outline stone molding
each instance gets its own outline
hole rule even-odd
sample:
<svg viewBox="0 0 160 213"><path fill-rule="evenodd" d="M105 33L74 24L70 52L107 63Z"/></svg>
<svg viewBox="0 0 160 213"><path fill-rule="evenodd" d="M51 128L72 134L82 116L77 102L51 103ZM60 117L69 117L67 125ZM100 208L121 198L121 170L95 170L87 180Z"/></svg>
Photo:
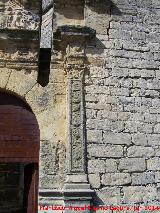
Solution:
<svg viewBox="0 0 160 213"><path fill-rule="evenodd" d="M86 144L85 139L85 121L84 98L84 79L85 71L87 68L87 60L85 54L85 47L87 39L92 39L95 35L95 31L87 27L76 26L63 26L58 28L55 34L55 38L61 41L62 43L65 42L64 48L62 51L65 53L63 59L64 70L67 76L68 82L68 120L69 128L68 141L69 139L68 148L68 173L73 174L77 173L86 174L86 159L85 153L86 155L85 144Z"/></svg>
<svg viewBox="0 0 160 213"><path fill-rule="evenodd" d="M21 40L26 41L24 40L28 41L32 40L37 41L39 41L39 31L30 30L26 30L12 29L0 29L0 40L5 40L16 41L20 40L23 41Z"/></svg>
<svg viewBox="0 0 160 213"><path fill-rule="evenodd" d="M85 117L84 94L84 81L85 73L88 68L87 59L85 52L86 42L94 37L96 33L95 31L87 27L75 26L63 26L58 28L54 35L54 50L57 55L55 56L61 55L61 58L55 57L54 62L56 64L61 64L63 68L66 75L68 84L67 87L68 127L68 139L67 162L67 175L65 183L63 189L63 194L64 202L66 206L70 204L75 205L85 205L89 204L92 198L94 191L90 188L90 184L88 182L87 172L86 165L86 136Z"/></svg>

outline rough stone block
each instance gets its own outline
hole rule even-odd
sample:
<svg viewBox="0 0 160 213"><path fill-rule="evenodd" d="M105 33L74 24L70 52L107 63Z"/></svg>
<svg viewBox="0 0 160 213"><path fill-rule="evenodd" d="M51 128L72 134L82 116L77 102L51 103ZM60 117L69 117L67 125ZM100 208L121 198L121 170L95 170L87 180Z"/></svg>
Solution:
<svg viewBox="0 0 160 213"><path fill-rule="evenodd" d="M128 74L128 69L124 68L120 68L122 69L114 67L112 71L112 76L117 77L127 77L129 73Z"/></svg>
<svg viewBox="0 0 160 213"><path fill-rule="evenodd" d="M132 176L132 185L142 185L151 184L155 182L155 177L154 172L145 172L143 173L133 173Z"/></svg>
<svg viewBox="0 0 160 213"><path fill-rule="evenodd" d="M160 123L159 123L155 125L154 129L154 133L160 133Z"/></svg>
<svg viewBox="0 0 160 213"><path fill-rule="evenodd" d="M55 91L54 86L55 86L54 84L50 84L45 87L39 86L41 85L36 84L27 94L25 97L26 97L27 102L31 105L32 109L36 112L38 112L48 109L46 108L54 107L55 95Z"/></svg>
<svg viewBox="0 0 160 213"><path fill-rule="evenodd" d="M40 176L40 180L39 183L41 188L53 188L53 184L55 188L57 188L62 187L65 180L65 177L64 179L63 175L60 174L56 175L45 175L41 174Z"/></svg>
<svg viewBox="0 0 160 213"><path fill-rule="evenodd" d="M111 95L116 96L129 96L129 88L119 88L113 87L110 89Z"/></svg>
<svg viewBox="0 0 160 213"><path fill-rule="evenodd" d="M87 7L86 14L86 22L87 26L89 26L96 30L97 33L100 34L105 34L105 35L107 34L107 30L109 26L110 17L108 12L109 8L109 5L107 9L106 7L106 5L102 6L100 5L103 4L103 3L100 4L98 4L95 6L93 6L93 9L90 9L90 7ZM97 9L100 10L104 10L104 7L106 11L107 10L107 12L105 13L95 13L94 10L95 10L94 7L96 7L96 11Z"/></svg>
<svg viewBox="0 0 160 213"><path fill-rule="evenodd" d="M96 142L101 143L102 141L102 131L100 130L88 130L87 133L87 140L90 142Z"/></svg>
<svg viewBox="0 0 160 213"><path fill-rule="evenodd" d="M97 102L99 103L86 103L86 107L90 109L99 110L104 110L102 109L109 111L111 110L111 105L109 104L101 103Z"/></svg>
<svg viewBox="0 0 160 213"><path fill-rule="evenodd" d="M98 174L89 174L88 178L89 176L89 183L90 183L92 187L98 189L96 188L100 188L101 183L100 185L100 175Z"/></svg>
<svg viewBox="0 0 160 213"><path fill-rule="evenodd" d="M32 88L36 83L37 77L37 73L38 72L34 71L29 74L30 73L25 73L25 70L21 71L12 70L12 71L6 86L7 89L20 95L23 96L32 89Z"/></svg>
<svg viewBox="0 0 160 213"><path fill-rule="evenodd" d="M123 147L119 145L110 146L108 145L109 146L100 145L102 146L98 145L100 146L95 145L92 145L88 146L88 152L90 157L98 157L109 158L107 157L115 158L119 158L123 156Z"/></svg>
<svg viewBox="0 0 160 213"><path fill-rule="evenodd" d="M147 134L148 141L148 145L152 146L156 146L160 145L160 134L149 134L148 136Z"/></svg>
<svg viewBox="0 0 160 213"><path fill-rule="evenodd" d="M120 201L120 188L116 187L107 187L103 188L99 190L96 191L97 194L100 199L102 200L103 204L106 203L104 204L111 205L115 205L119 203Z"/></svg>
<svg viewBox="0 0 160 213"><path fill-rule="evenodd" d="M124 187L123 189L124 193L124 197L125 203L139 203L152 201L156 199L156 188L154 187L148 186L144 187L146 186L131 186L127 187Z"/></svg>
<svg viewBox="0 0 160 213"><path fill-rule="evenodd" d="M127 121L125 124L125 132L130 133L135 133L139 130L138 129L139 122L133 121Z"/></svg>
<svg viewBox="0 0 160 213"><path fill-rule="evenodd" d="M110 173L102 175L102 184L108 186L123 185L125 185L131 183L131 178L129 174L127 173Z"/></svg>
<svg viewBox="0 0 160 213"><path fill-rule="evenodd" d="M107 111L109 110L104 109L103 110L99 110L97 113L97 117L100 119L104 119L108 118L108 119L113 121L117 121L117 112ZM106 98L107 100L107 97Z"/></svg>
<svg viewBox="0 0 160 213"><path fill-rule="evenodd" d="M144 171L146 170L146 166L145 159L143 158L122 158L124 159L120 159L120 162L118 168L120 171L127 172L133 172Z"/></svg>
<svg viewBox="0 0 160 213"><path fill-rule="evenodd" d="M126 133L127 134L121 133L112 133L104 132L103 137L104 135L104 142L108 144L120 144L118 145L123 144L130 145L131 143L131 135Z"/></svg>
<svg viewBox="0 0 160 213"><path fill-rule="evenodd" d="M153 157L155 153L154 154L154 149L150 147L145 147L135 146L131 146L133 147L129 147L127 150L127 156L130 157L144 157L146 158Z"/></svg>
<svg viewBox="0 0 160 213"><path fill-rule="evenodd" d="M140 123L137 129L138 129L139 132L144 133L148 133L146 134L151 133L153 132L153 124L144 123Z"/></svg>
<svg viewBox="0 0 160 213"><path fill-rule="evenodd" d="M154 157L156 158L152 158L148 160L147 161L147 169L153 171L157 171L155 170L160 171L160 165L159 167L160 163L160 158L158 157Z"/></svg>
<svg viewBox="0 0 160 213"><path fill-rule="evenodd" d="M155 181L156 183L160 183L160 172L155 172Z"/></svg>
<svg viewBox="0 0 160 213"><path fill-rule="evenodd" d="M138 134L135 134L132 136L132 140L135 145L137 145L146 146L147 144L147 138L145 134L143 133L137 133Z"/></svg>
<svg viewBox="0 0 160 213"><path fill-rule="evenodd" d="M155 157L160 157L160 149L158 148L159 149L155 149Z"/></svg>
<svg viewBox="0 0 160 213"><path fill-rule="evenodd" d="M145 120L145 122L155 123L157 120L157 115L148 113L147 112L144 116Z"/></svg>
<svg viewBox="0 0 160 213"><path fill-rule="evenodd" d="M129 112L118 112L118 120L127 121L130 117L131 113Z"/></svg>
<svg viewBox="0 0 160 213"><path fill-rule="evenodd" d="M96 160L89 160L88 163L88 172L91 173L104 173L105 171L105 161L104 160L100 160L94 159Z"/></svg>
<svg viewBox="0 0 160 213"><path fill-rule="evenodd" d="M0 86L1 88L5 88L6 85L10 75L11 71L11 70L4 68L0 68Z"/></svg>
<svg viewBox="0 0 160 213"><path fill-rule="evenodd" d="M113 159L107 159L106 162L106 172L116 172L117 170L117 161Z"/></svg>

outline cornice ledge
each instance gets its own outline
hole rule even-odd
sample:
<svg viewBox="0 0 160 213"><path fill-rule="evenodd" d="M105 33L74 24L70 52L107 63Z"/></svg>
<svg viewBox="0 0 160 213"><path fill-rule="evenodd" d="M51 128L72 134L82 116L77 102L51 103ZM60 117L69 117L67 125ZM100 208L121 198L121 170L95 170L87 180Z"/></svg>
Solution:
<svg viewBox="0 0 160 213"><path fill-rule="evenodd" d="M70 199L74 197L74 199L78 200L79 199L92 199L92 198L95 193L95 191L94 190L89 188L89 184L86 184L85 188L83 185L79 184L78 186L80 187L73 189L71 186L71 188L59 190L55 189L40 189L39 192L39 196L46 197L59 198L63 199L67 200L65 199Z"/></svg>
<svg viewBox="0 0 160 213"><path fill-rule="evenodd" d="M0 29L0 40L9 40L7 39L12 40L34 40L38 41L39 39L39 31L37 30L32 30L16 29Z"/></svg>
<svg viewBox="0 0 160 213"><path fill-rule="evenodd" d="M85 26L75 25L77 26L73 25L62 25L64 26L59 26L57 29L56 34L57 36L62 38L63 37L82 37L87 39L91 39L95 37L96 35L96 31L89 27Z"/></svg>

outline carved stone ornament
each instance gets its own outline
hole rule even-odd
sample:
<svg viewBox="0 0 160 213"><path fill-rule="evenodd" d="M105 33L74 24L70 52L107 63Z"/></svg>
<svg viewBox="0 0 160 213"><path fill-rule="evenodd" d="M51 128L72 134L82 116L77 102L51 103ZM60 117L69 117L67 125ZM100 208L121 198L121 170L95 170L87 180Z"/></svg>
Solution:
<svg viewBox="0 0 160 213"><path fill-rule="evenodd" d="M4 3L3 7L1 6L3 9L0 15L1 16L0 23L0 28L3 29L7 28L10 29L17 29L34 30L38 30L40 21L40 18L38 14L29 10L25 9L25 7L19 2L21 1L12 0L14 1L9 0ZM23 1L22 3L24 3Z"/></svg>
<svg viewBox="0 0 160 213"><path fill-rule="evenodd" d="M64 69L67 75L68 79L68 112L69 132L68 139L69 137L68 150L68 174L86 174L86 159L85 140L86 136L85 135L85 121L84 98L84 77L85 71L87 67L85 52L85 47L87 39L95 36L95 31L89 28L85 27L77 26L78 27L72 26L63 26L58 28L56 34L61 40L67 44L64 51L65 52L64 59Z"/></svg>

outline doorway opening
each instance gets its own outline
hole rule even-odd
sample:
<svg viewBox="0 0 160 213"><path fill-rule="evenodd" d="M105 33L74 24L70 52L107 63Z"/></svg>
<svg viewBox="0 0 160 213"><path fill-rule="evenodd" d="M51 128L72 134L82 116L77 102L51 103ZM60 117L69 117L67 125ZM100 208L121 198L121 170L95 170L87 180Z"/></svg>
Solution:
<svg viewBox="0 0 160 213"><path fill-rule="evenodd" d="M0 207L2 213L37 213L38 209L38 182L39 160L39 151L40 145L39 130L37 121L32 111L28 105L20 99L16 97L6 93L0 93L0 196Z"/></svg>

